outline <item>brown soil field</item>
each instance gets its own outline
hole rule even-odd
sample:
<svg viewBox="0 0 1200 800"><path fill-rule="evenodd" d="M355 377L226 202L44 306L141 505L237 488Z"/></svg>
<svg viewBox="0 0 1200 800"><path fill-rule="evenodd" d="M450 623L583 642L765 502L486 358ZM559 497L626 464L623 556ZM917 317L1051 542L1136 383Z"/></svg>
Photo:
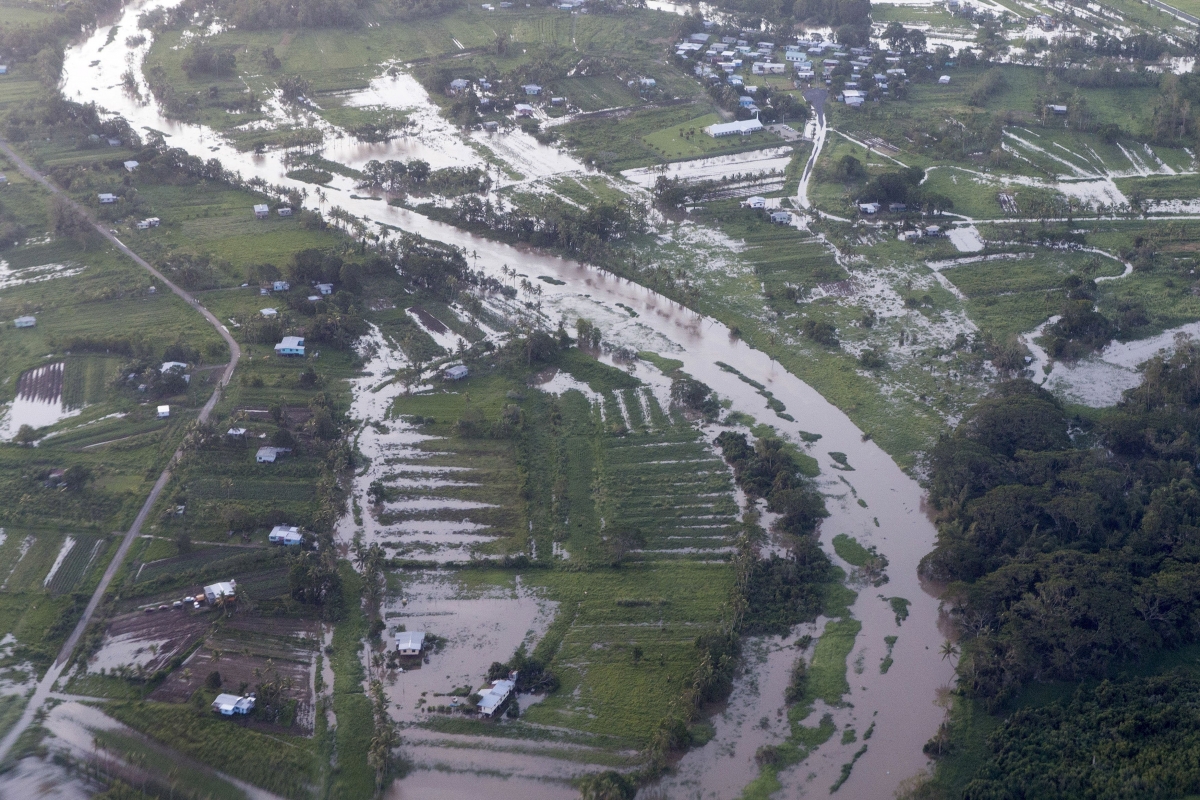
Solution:
<svg viewBox="0 0 1200 800"><path fill-rule="evenodd" d="M219 622L205 641L181 667L173 672L150 696L152 700L185 703L214 671L221 673L221 691L238 693L244 682L247 691L253 691L259 683L278 677L291 683L284 696L297 701L296 721L289 733L311 733L314 719L313 670L320 641L320 625L317 621L235 614ZM255 723L254 727L273 728Z"/></svg>

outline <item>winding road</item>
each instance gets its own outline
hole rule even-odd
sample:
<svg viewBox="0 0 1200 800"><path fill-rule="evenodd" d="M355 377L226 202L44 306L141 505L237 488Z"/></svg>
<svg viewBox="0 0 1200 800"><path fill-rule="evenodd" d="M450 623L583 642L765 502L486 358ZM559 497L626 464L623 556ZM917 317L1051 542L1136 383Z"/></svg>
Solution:
<svg viewBox="0 0 1200 800"><path fill-rule="evenodd" d="M107 589L171 476L171 470L182 454L182 449L177 449L156 482L130 528L124 535L119 548L95 590L82 616L61 649L55 661L38 684L19 721L0 741L0 762L5 760L20 735L29 727L38 711L52 695L54 687ZM35 170L4 141L0 141L0 150L24 175L42 186L53 196L62 198L89 221L98 233L114 245L117 249L155 277L206 318L230 348L231 357L212 395L201 409L198 419L202 424L208 420L224 388L228 384L241 357L240 347L223 324L187 292L166 278L155 268L120 241L115 234L94 219L87 210L44 176Z"/></svg>

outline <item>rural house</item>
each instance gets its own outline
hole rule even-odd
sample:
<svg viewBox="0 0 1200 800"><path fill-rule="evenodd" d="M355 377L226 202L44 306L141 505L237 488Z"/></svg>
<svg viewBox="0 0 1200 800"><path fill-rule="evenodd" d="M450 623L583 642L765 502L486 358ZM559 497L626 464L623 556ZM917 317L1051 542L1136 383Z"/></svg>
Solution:
<svg viewBox="0 0 1200 800"><path fill-rule="evenodd" d="M99 193L98 196L99 202L102 204L113 204L117 202L117 197L110 193Z"/></svg>
<svg viewBox="0 0 1200 800"><path fill-rule="evenodd" d="M268 307L260 310L261 316L265 318L272 318L276 317L278 313L276 309Z"/></svg>
<svg viewBox="0 0 1200 800"><path fill-rule="evenodd" d="M781 224L791 224L791 214L786 211L776 211L771 213L770 218L772 223Z"/></svg>
<svg viewBox="0 0 1200 800"><path fill-rule="evenodd" d="M531 96L536 96L540 95L542 91L542 86L535 84L527 84L522 86L522 88L526 95Z"/></svg>
<svg viewBox="0 0 1200 800"><path fill-rule="evenodd" d="M28 328L35 327L36 323L36 318L33 316L22 316L15 319L14 322L15 327L20 328Z"/></svg>
<svg viewBox="0 0 1200 800"><path fill-rule="evenodd" d="M317 283L316 287L320 295L331 295L333 292L333 285L328 283Z"/></svg>
<svg viewBox="0 0 1200 800"><path fill-rule="evenodd" d="M274 348L277 355L286 356L297 356L302 357L305 355L304 338L295 336L285 336L280 343L276 344Z"/></svg>
<svg viewBox="0 0 1200 800"><path fill-rule="evenodd" d="M126 170L130 172L134 172L139 165L139 162L135 160L129 160L122 163Z"/></svg>
<svg viewBox="0 0 1200 800"><path fill-rule="evenodd" d="M281 217L288 217L293 215L293 209L285 206L278 209L278 215Z"/></svg>
<svg viewBox="0 0 1200 800"><path fill-rule="evenodd" d="M281 544L288 546L294 546L302 544L303 538L298 527L294 526L276 525L269 534L268 539L270 543Z"/></svg>
<svg viewBox="0 0 1200 800"><path fill-rule="evenodd" d="M419 656L423 650L426 633L417 631L406 631L395 634L396 649L399 654L403 656Z"/></svg>
<svg viewBox="0 0 1200 800"><path fill-rule="evenodd" d="M453 94L457 94L468 89L470 84L467 80L459 78L451 81L449 85L450 92Z"/></svg>
<svg viewBox="0 0 1200 800"><path fill-rule="evenodd" d="M514 109L517 115L523 117L529 117L533 115L534 109L531 105L522 103L514 105Z"/></svg>
<svg viewBox="0 0 1200 800"><path fill-rule="evenodd" d="M280 455L285 455L291 452L291 448L285 448L266 446L259 448L256 454L256 463L274 463Z"/></svg>
<svg viewBox="0 0 1200 800"><path fill-rule="evenodd" d="M265 219L269 217L269 206L266 204L257 204L253 206L254 215L258 219Z"/></svg>
<svg viewBox="0 0 1200 800"><path fill-rule="evenodd" d="M161 405L157 407L157 413L156 415L158 419L165 419L169 418L170 414L170 405Z"/></svg>
<svg viewBox="0 0 1200 800"><path fill-rule="evenodd" d="M236 439L245 439L247 433L247 429L243 427L235 427L228 429L227 434L228 437Z"/></svg>
<svg viewBox="0 0 1200 800"><path fill-rule="evenodd" d="M240 715L247 715L255 706L256 699L254 695L241 696L221 693L217 696L211 705L213 710L225 716Z"/></svg>
<svg viewBox="0 0 1200 800"><path fill-rule="evenodd" d="M483 716L491 717L504 703L515 689L515 682L511 680L496 680L491 687L480 693L481 698L478 704L479 713Z"/></svg>
<svg viewBox="0 0 1200 800"><path fill-rule="evenodd" d="M234 598L236 595L236 580L232 579L228 581L218 582L204 587L204 595L207 602L212 604L222 597Z"/></svg>
<svg viewBox="0 0 1200 800"><path fill-rule="evenodd" d="M467 367L463 365L456 365L446 369L443 373L444 380L455 381L468 377L469 371Z"/></svg>
<svg viewBox="0 0 1200 800"><path fill-rule="evenodd" d="M274 281L272 287L274 291L286 291L290 290L290 284L286 281L278 280Z"/></svg>
<svg viewBox="0 0 1200 800"><path fill-rule="evenodd" d="M753 196L748 198L745 204L750 208L755 209L764 209L766 205L766 201L765 197L759 196Z"/></svg>

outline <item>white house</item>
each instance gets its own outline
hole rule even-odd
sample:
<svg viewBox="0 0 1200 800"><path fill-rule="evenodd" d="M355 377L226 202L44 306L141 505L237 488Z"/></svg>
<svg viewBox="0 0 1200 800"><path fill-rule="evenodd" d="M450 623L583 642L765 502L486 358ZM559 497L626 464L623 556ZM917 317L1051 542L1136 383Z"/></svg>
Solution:
<svg viewBox="0 0 1200 800"><path fill-rule="evenodd" d="M463 91L469 88L469 80L459 78L451 81L449 85L451 92L456 93Z"/></svg>
<svg viewBox="0 0 1200 800"><path fill-rule="evenodd" d="M130 160L123 162L123 166L130 172L134 172L139 165L139 162L135 160Z"/></svg>
<svg viewBox="0 0 1200 800"><path fill-rule="evenodd" d="M117 202L117 197L110 193L99 193L98 196L99 202L102 204L113 204Z"/></svg>
<svg viewBox="0 0 1200 800"><path fill-rule="evenodd" d="M526 84L521 87L527 96L536 96L540 95L542 91L542 86L535 84Z"/></svg>
<svg viewBox="0 0 1200 800"><path fill-rule="evenodd" d="M656 79L644 77L639 78L639 83L642 88L652 88L656 87Z"/></svg>
<svg viewBox="0 0 1200 800"><path fill-rule="evenodd" d="M254 216L258 219L266 219L269 215L269 206L266 204L255 204L253 207Z"/></svg>
<svg viewBox="0 0 1200 800"><path fill-rule="evenodd" d="M163 362L160 368L160 373L166 373L173 370L186 371L188 365L184 362L172 361L166 361L168 362Z"/></svg>
<svg viewBox="0 0 1200 800"><path fill-rule="evenodd" d="M790 224L792 218L790 213L786 211L776 211L770 214L771 222L778 224Z"/></svg>
<svg viewBox="0 0 1200 800"><path fill-rule="evenodd" d="M756 118L747 120L715 124L705 127L704 131L714 138L718 138L731 135L740 135L745 136L764 129L764 125Z"/></svg>
<svg viewBox="0 0 1200 800"><path fill-rule="evenodd" d="M35 327L36 323L36 318L33 316L22 316L15 319L14 322L15 327L20 328L28 328Z"/></svg>
<svg viewBox="0 0 1200 800"><path fill-rule="evenodd" d="M491 687L480 693L481 697L478 708L481 715L491 717L511 694L515 688L515 682L510 680L496 680Z"/></svg>
<svg viewBox="0 0 1200 800"><path fill-rule="evenodd" d="M515 104L514 109L517 115L523 117L531 117L535 111L532 105L520 103L519 104Z"/></svg>
<svg viewBox="0 0 1200 800"><path fill-rule="evenodd" d="M247 715L254 708L256 700L254 695L241 696L223 693L218 695L211 705L214 711L226 716L239 715Z"/></svg>
<svg viewBox="0 0 1200 800"><path fill-rule="evenodd" d="M285 336L281 342L276 345L274 349L277 355L288 356L298 356L302 357L305 355L304 338L293 336Z"/></svg>
<svg viewBox="0 0 1200 800"><path fill-rule="evenodd" d="M879 203L871 202L869 203L863 203L858 206L861 213L865 215L872 215L878 213L881 207Z"/></svg>
<svg viewBox="0 0 1200 800"><path fill-rule="evenodd" d="M804 51L797 49L793 50L789 48L784 54L785 61L796 63L804 63L808 61L807 55Z"/></svg>
<svg viewBox="0 0 1200 800"><path fill-rule="evenodd" d="M236 596L236 579L231 579L227 581L218 582L204 587L204 594L206 601L210 604L215 603L219 598L224 597L232 598Z"/></svg>
<svg viewBox="0 0 1200 800"><path fill-rule="evenodd" d="M746 204L749 207L753 209L764 209L766 204L766 199L761 196L752 196L747 199Z"/></svg>
<svg viewBox="0 0 1200 800"><path fill-rule="evenodd" d="M279 448L264 446L259 448L256 454L256 463L274 463L279 452Z"/></svg>
<svg viewBox="0 0 1200 800"><path fill-rule="evenodd" d="M276 309L267 307L260 310L261 316L267 318L272 318L277 317L278 313Z"/></svg>
<svg viewBox="0 0 1200 800"><path fill-rule="evenodd" d="M319 283L315 285L320 295L331 295L333 292L333 285L328 283Z"/></svg>
<svg viewBox="0 0 1200 800"><path fill-rule="evenodd" d="M947 75L943 75L939 77L938 83L942 85L948 85L951 81L951 77Z"/></svg>
<svg viewBox="0 0 1200 800"><path fill-rule="evenodd" d="M426 633L417 631L398 632L395 636L396 649L400 655L407 656L419 656L423 650Z"/></svg>
<svg viewBox="0 0 1200 800"><path fill-rule="evenodd" d="M1064 105L1051 104L1046 106L1050 111L1057 115L1065 115L1068 111L1068 107Z"/></svg>
<svg viewBox="0 0 1200 800"><path fill-rule="evenodd" d="M161 405L157 407L157 413L156 415L158 419L164 419L169 418L170 414L170 405Z"/></svg>
<svg viewBox="0 0 1200 800"><path fill-rule="evenodd" d="M463 365L456 365L446 369L443 373L443 379L450 381L455 381L467 378L469 371L467 367Z"/></svg>
<svg viewBox="0 0 1200 800"><path fill-rule="evenodd" d="M786 64L778 62L757 62L752 65L752 74L759 75L784 74Z"/></svg>
<svg viewBox="0 0 1200 800"><path fill-rule="evenodd" d="M247 433L247 429L243 427L233 427L227 430L227 436L237 439L244 439Z"/></svg>
<svg viewBox="0 0 1200 800"><path fill-rule="evenodd" d="M290 284L286 281L278 280L274 281L272 287L274 291L286 291L290 290Z"/></svg>
<svg viewBox="0 0 1200 800"><path fill-rule="evenodd" d="M291 526L277 525L270 532L268 538L269 542L289 546L297 546L303 543L303 537L297 526Z"/></svg>
<svg viewBox="0 0 1200 800"><path fill-rule="evenodd" d="M293 210L289 207L282 207L278 209L278 215L282 217L289 217L293 215Z"/></svg>

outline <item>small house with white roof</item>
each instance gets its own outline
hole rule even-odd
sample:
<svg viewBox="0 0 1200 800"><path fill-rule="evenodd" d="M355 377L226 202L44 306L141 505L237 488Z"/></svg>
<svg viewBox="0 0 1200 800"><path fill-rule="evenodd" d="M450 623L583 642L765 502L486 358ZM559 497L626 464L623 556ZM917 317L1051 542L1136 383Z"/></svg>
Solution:
<svg viewBox="0 0 1200 800"><path fill-rule="evenodd" d="M403 656L418 656L422 653L426 634L420 631L402 631L395 635L396 651Z"/></svg>
<svg viewBox="0 0 1200 800"><path fill-rule="evenodd" d="M254 694L243 696L222 693L217 696L211 705L213 710L225 716L242 715L248 715L255 706L256 699Z"/></svg>

